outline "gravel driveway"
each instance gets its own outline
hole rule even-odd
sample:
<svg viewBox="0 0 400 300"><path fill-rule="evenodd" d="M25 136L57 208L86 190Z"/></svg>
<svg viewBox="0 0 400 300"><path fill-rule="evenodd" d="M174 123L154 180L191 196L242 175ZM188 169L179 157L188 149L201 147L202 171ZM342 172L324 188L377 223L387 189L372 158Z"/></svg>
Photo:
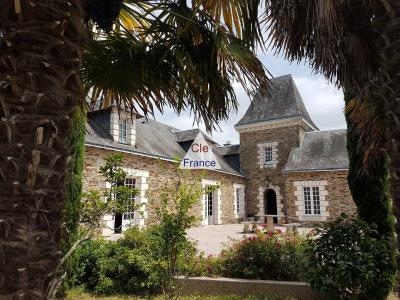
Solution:
<svg viewBox="0 0 400 300"><path fill-rule="evenodd" d="M242 232L243 228L243 224L228 224L226 225L210 225L195 227L190 228L187 232L189 237L193 240L198 242L198 249L203 252L207 255L216 255L220 254L224 244L228 243L231 239L240 240L244 235Z"/></svg>

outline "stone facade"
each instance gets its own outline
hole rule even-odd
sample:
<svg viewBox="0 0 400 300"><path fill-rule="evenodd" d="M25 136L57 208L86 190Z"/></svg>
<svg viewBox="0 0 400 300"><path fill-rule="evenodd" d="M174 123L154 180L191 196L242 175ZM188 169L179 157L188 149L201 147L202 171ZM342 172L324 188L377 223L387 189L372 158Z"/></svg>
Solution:
<svg viewBox="0 0 400 300"><path fill-rule="evenodd" d="M339 217L341 213L354 214L356 210L356 207L352 199L350 191L347 182L348 171L342 170L343 171L338 170L334 171L314 172L295 172L286 174L286 181L285 186L287 198L287 207L288 221L291 222L316 223L333 220ZM321 208L321 216L311 216L304 218L303 199L304 196L302 191L297 188L300 186L320 186L320 198L321 205L326 207L323 213Z"/></svg>
<svg viewBox="0 0 400 300"><path fill-rule="evenodd" d="M293 79L290 75L273 78L269 95L265 96L258 95L235 127L240 136L240 169L246 176L246 212L261 222L265 222L265 217L274 218L275 223L297 222L308 223L325 222L336 218L343 212L350 214L354 213L356 209L350 194L347 182L348 158L346 147L346 130L319 131L309 115L299 92Z"/></svg>
<svg viewBox="0 0 400 300"><path fill-rule="evenodd" d="M127 171L128 176L132 176L136 179L138 183L137 187L140 191L139 200L143 205L144 217L140 225L144 225L154 222L155 218L154 214L161 190L167 185L176 184L178 180L177 170L178 166L176 162L132 154L125 153L124 156L123 168ZM214 224L234 223L243 218L244 208L242 208L240 216L236 212L236 200L235 193L238 186L243 187L245 180L243 176L236 176L215 171L204 171L192 170L191 174L193 178L197 178L201 172L202 182L204 186L218 184L219 188L215 191L216 195L214 205L218 208L214 211L217 215ZM99 174L99 169L104 163L103 158L112 154L114 151L88 146L86 146L84 171L83 176L85 179L83 183L83 189L88 190L92 189L99 190L103 190L107 188L105 181ZM204 217L204 197L194 207L193 213L200 218L199 223L206 224ZM112 216L105 216L104 220L108 225L112 225ZM106 234L111 234L112 230L108 226L103 232Z"/></svg>
<svg viewBox="0 0 400 300"><path fill-rule="evenodd" d="M193 209L201 225L231 223L251 217L261 222L266 222L266 217L273 218L276 223L298 222L314 224L335 219L343 212L350 214L355 212L356 208L351 198L347 182L348 157L346 149L346 130L319 131L309 115L294 82L292 77L288 75L273 79L269 99L255 98L243 117L235 126L240 136L240 145L227 144L220 146L198 129L182 130L167 125L141 118L125 113L118 114L115 109L94 111L88 114L88 133L86 137L86 156L84 174L84 189L104 190L107 186L98 171L103 162L104 157L116 152L124 153L125 159L123 165L131 183L140 190L140 194L135 198L142 206L143 219L137 214L138 225L145 225L155 221L155 208L158 204L160 192L164 186L178 183L178 165L173 158L184 157L199 134L203 134L221 167L220 171L206 171L192 170L190 175L193 180L199 176L203 187L214 186L213 191L204 194ZM115 222L112 216L104 216L106 227L112 227ZM132 225L128 217L121 225L123 229ZM121 143L121 131L124 137ZM121 122L121 118L129 122Z"/></svg>
<svg viewBox="0 0 400 300"><path fill-rule="evenodd" d="M296 124L291 126L240 132L240 163L242 171L246 174L246 193L247 213L259 216L261 220L265 219L261 216L265 214L264 199L264 192L268 189L272 189L276 192L277 196L278 215L281 215L280 221L285 223L283 193L285 189L285 179L283 175L283 170L292 149L299 146L300 142L300 128ZM275 146L276 156L271 166L261 164L263 148L271 144Z"/></svg>

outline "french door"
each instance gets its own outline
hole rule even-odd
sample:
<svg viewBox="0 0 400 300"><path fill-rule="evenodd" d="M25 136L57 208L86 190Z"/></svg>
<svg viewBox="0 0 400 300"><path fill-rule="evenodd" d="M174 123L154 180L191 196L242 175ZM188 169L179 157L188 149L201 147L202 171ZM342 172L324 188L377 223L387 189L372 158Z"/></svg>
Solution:
<svg viewBox="0 0 400 300"><path fill-rule="evenodd" d="M205 208L206 220L208 223L208 225L210 225L214 224L213 219L213 192L211 191L207 191L205 195Z"/></svg>

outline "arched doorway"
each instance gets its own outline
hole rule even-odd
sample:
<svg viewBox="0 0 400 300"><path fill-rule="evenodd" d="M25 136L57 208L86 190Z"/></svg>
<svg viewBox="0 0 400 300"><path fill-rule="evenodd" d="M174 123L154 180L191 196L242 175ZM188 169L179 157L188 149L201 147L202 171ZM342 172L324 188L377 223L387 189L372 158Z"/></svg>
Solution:
<svg viewBox="0 0 400 300"><path fill-rule="evenodd" d="M264 193L264 211L265 215L276 215L278 214L277 209L277 197L276 192L272 189L267 189ZM276 217L274 217L274 223L276 223L278 222L278 218Z"/></svg>

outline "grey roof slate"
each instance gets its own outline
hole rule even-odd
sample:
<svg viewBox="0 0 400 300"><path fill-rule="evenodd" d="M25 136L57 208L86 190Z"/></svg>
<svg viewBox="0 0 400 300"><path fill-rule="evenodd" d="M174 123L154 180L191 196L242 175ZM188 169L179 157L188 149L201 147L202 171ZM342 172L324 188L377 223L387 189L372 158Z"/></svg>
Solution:
<svg viewBox="0 0 400 300"><path fill-rule="evenodd" d="M284 170L286 172L306 171L327 170L348 169L349 164L346 146L346 129L341 130L307 132L306 132L302 143L299 148L293 148L290 155Z"/></svg>
<svg viewBox="0 0 400 300"><path fill-rule="evenodd" d="M240 170L240 146L241 145L238 144L234 145L226 145L218 147L218 150L220 154L221 154L231 167L237 170Z"/></svg>
<svg viewBox="0 0 400 300"><path fill-rule="evenodd" d="M312 125L316 129L318 129L310 117L305 106L301 96L291 75L290 74L270 79L272 83L269 95L266 98L256 95L242 119L235 125L243 125L261 122L281 119L293 117L302 117Z"/></svg>
<svg viewBox="0 0 400 300"><path fill-rule="evenodd" d="M190 142L189 137L195 139L199 130L194 130L182 131L176 128L149 119L143 118L136 120L136 146L125 145L113 140L112 136L105 130L104 126L99 123L99 119L90 114L87 125L87 131L85 139L86 144L95 146L106 147L118 151L122 151L134 154L141 154L151 156L157 158L172 159L179 158L183 158L186 152L181 146L179 142L184 135L184 142ZM213 152L221 166L221 171L236 175L243 176L238 169L233 168L223 157L219 152L217 147L213 144ZM209 140L211 139L203 133L204 136Z"/></svg>
<svg viewBox="0 0 400 300"><path fill-rule="evenodd" d="M218 149L221 155L225 156L228 155L236 155L240 153L240 144L237 144L233 145L226 145L218 147Z"/></svg>
<svg viewBox="0 0 400 300"><path fill-rule="evenodd" d="M217 143L214 141L203 132L199 129L191 129L189 130L185 130L181 131L179 130L175 131L176 139L177 142L186 142L193 141L201 131L206 140L212 142L213 144Z"/></svg>

